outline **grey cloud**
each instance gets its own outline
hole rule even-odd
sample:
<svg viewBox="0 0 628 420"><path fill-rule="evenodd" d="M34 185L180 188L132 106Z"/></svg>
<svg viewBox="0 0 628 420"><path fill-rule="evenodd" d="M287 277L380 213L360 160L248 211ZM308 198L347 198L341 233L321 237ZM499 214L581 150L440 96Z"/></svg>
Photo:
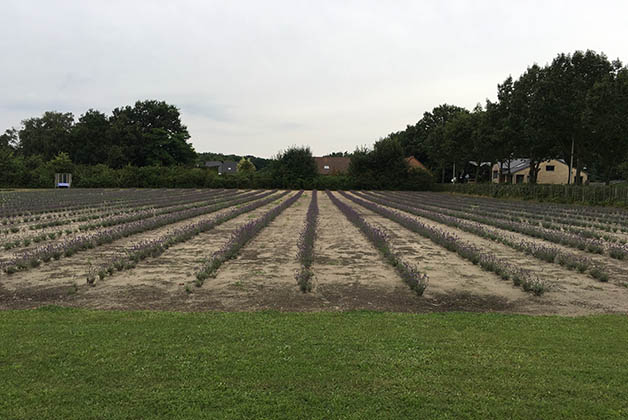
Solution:
<svg viewBox="0 0 628 420"><path fill-rule="evenodd" d="M309 144L316 154L353 149L417 121L423 112L443 102L469 107L495 96L497 84L510 74L516 77L530 64L550 61L557 53L591 48L628 61L628 28L624 21L628 8L624 1L597 1L594 8L585 0L513 2L493 1L317 1L160 1L146 0L95 2L75 0L4 0L0 17L0 131L49 109L81 113L91 107L109 113L113 108L149 98L166 100L180 108L196 150L269 156L293 144Z"/></svg>

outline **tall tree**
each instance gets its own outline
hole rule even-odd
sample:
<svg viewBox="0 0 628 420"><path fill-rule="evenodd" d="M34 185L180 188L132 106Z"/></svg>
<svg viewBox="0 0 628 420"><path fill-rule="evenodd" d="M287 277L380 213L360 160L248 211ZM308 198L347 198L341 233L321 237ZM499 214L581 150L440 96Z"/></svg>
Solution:
<svg viewBox="0 0 628 420"><path fill-rule="evenodd" d="M163 101L147 100L145 101L137 101L133 107L129 106L114 109L113 114L110 119L112 140L113 146L119 146L132 165L138 166L157 165L192 164L196 157L193 147L187 141L190 137L186 126L182 124L179 111L176 107Z"/></svg>
<svg viewBox="0 0 628 420"><path fill-rule="evenodd" d="M64 113L49 111L44 113L42 117L36 117L27 119L22 122L23 126L19 132L19 144L18 148L19 152L26 156L40 155L46 160L50 160L56 155L61 152L69 153L72 147L71 134L74 118L72 113Z"/></svg>
<svg viewBox="0 0 628 420"><path fill-rule="evenodd" d="M445 125L462 113L469 113L466 109L452 105L444 104L435 108L430 112L424 113L423 117L416 125L417 131L417 135L426 137L423 143L428 158L426 164L435 172L440 171L442 182L444 182L447 168L454 163L455 146L447 137L445 133Z"/></svg>
<svg viewBox="0 0 628 420"><path fill-rule="evenodd" d="M609 184L614 171L618 171L621 164L628 161L628 68L621 68L621 63L616 63L618 70L615 74L607 75L603 80L596 82L587 94L583 121L586 128L590 131L592 139L597 146L593 149L593 155L600 164L606 184Z"/></svg>
<svg viewBox="0 0 628 420"><path fill-rule="evenodd" d="M513 117L512 113L513 87L514 83L511 75L502 84L498 84L497 101L495 102L487 101L486 108L486 122L489 135L491 139L491 147L489 157L490 162L500 162L499 171L499 176L503 176L504 166L506 161L510 161L514 156L515 137L513 132L511 120Z"/></svg>
<svg viewBox="0 0 628 420"><path fill-rule="evenodd" d="M0 150L9 152L13 152L18 145L19 141L18 132L15 128L8 128L4 134L0 135Z"/></svg>
<svg viewBox="0 0 628 420"><path fill-rule="evenodd" d="M284 151L280 151L277 155L272 165L272 176L277 182L281 182L285 185L297 187L301 187L305 181L310 181L316 177L317 171L315 162L309 147L300 147L294 146Z"/></svg>
<svg viewBox="0 0 628 420"><path fill-rule="evenodd" d="M592 162L595 145L590 142L591 134L583 120L586 104L587 93L595 83L603 80L614 72L614 67L604 54L599 54L594 51L588 50L586 52L577 51L572 54L559 54L545 70L546 76L544 80L546 92L547 109L552 117L551 129L547 129L547 139L554 142L556 153L562 157L571 164L572 150L577 171L575 182L579 182L579 175L584 166Z"/></svg>
<svg viewBox="0 0 628 420"><path fill-rule="evenodd" d="M70 151L70 156L73 162L81 164L96 165L96 164L107 163L112 146L109 120L105 114L96 110L91 109L80 116L72 131L72 142L73 146Z"/></svg>
<svg viewBox="0 0 628 420"><path fill-rule="evenodd" d="M514 140L513 150L516 156L530 158L529 183L536 184L539 164L553 156L553 144L548 139L548 129L551 125L552 115L546 101L547 92L545 90L544 79L546 75L546 71L535 64L529 68L513 85L512 106L509 120Z"/></svg>

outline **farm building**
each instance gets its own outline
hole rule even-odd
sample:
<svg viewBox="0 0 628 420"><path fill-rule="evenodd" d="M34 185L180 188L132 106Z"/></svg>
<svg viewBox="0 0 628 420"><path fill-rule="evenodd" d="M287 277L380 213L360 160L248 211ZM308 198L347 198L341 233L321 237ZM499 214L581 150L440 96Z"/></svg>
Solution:
<svg viewBox="0 0 628 420"><path fill-rule="evenodd" d="M225 162L217 161L206 161L204 165L205 168L216 169L218 174L221 175L224 173L237 173L237 163L233 161L223 161Z"/></svg>
<svg viewBox="0 0 628 420"><path fill-rule="evenodd" d="M512 159L509 164L504 161L502 171L500 177L500 161L492 166L492 182L500 184L506 183L509 184L521 184L529 182L530 163L530 159ZM540 164L537 176L537 184L568 184L569 167L563 159L551 159ZM581 171L580 175L582 183L588 182L588 173ZM576 169L572 167L572 175L571 179L574 180L576 175Z"/></svg>
<svg viewBox="0 0 628 420"><path fill-rule="evenodd" d="M314 157L317 169L318 174L323 175L331 175L344 174L348 172L350 161L350 157Z"/></svg>

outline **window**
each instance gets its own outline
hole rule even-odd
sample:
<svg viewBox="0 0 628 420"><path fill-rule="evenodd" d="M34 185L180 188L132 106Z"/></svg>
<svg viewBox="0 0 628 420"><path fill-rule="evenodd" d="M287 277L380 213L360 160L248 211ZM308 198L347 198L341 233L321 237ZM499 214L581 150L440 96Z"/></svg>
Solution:
<svg viewBox="0 0 628 420"><path fill-rule="evenodd" d="M553 165L546 165L546 171L555 171L555 166Z"/></svg>
<svg viewBox="0 0 628 420"><path fill-rule="evenodd" d="M499 175L499 171L495 170L493 172L493 179L497 179Z"/></svg>
<svg viewBox="0 0 628 420"><path fill-rule="evenodd" d="M516 184L523 184L524 180L524 175L516 175Z"/></svg>
<svg viewBox="0 0 628 420"><path fill-rule="evenodd" d="M326 170L329 170L330 168L330 166L328 165L324 165L324 167L322 167Z"/></svg>

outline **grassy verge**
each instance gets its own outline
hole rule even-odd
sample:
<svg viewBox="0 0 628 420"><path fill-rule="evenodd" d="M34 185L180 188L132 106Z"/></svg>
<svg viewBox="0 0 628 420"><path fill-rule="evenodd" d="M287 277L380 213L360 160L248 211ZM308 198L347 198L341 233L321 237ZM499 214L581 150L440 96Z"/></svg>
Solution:
<svg viewBox="0 0 628 420"><path fill-rule="evenodd" d="M420 315L362 312L340 313L212 313L104 312L50 307L32 311L0 311L0 419L83 418L462 418L627 418L628 402L625 392L628 381L628 318L624 316L603 316L572 318L456 313Z"/></svg>

